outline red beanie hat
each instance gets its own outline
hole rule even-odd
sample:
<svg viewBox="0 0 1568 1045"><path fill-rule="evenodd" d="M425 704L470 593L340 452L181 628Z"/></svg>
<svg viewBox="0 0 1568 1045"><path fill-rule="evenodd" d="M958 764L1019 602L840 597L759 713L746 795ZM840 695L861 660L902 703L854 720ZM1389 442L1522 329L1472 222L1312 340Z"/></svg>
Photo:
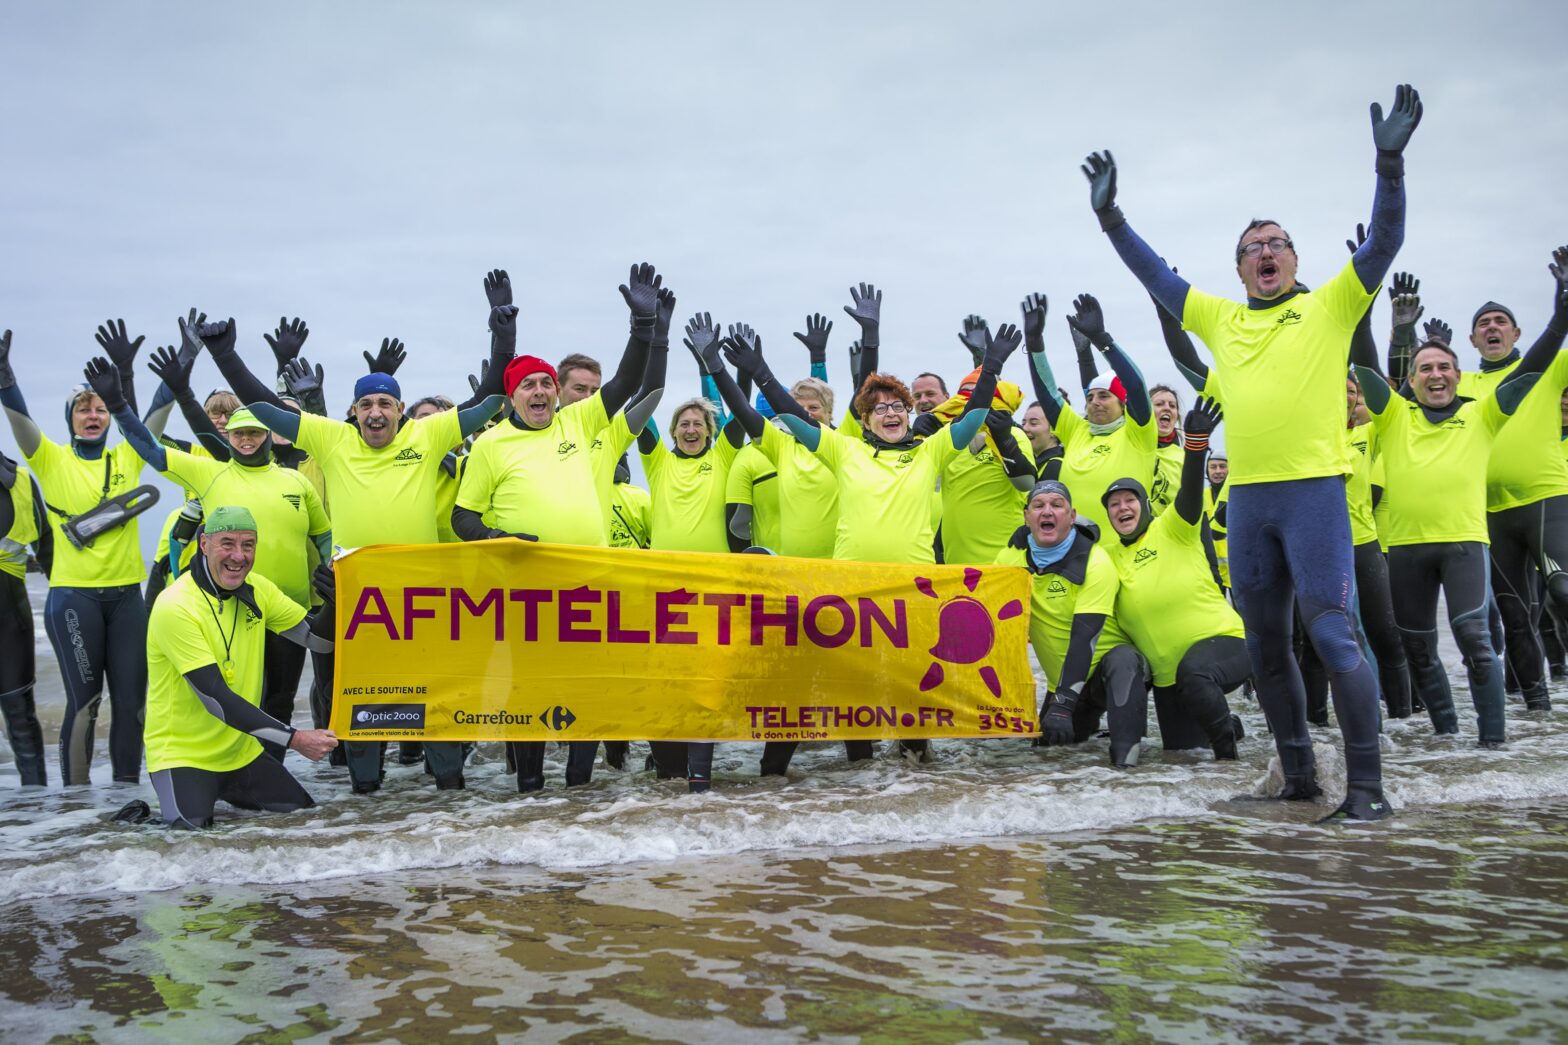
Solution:
<svg viewBox="0 0 1568 1045"><path fill-rule="evenodd" d="M1085 391L1100 390L1108 391L1124 404L1127 400L1127 393L1120 379L1110 372L1098 374Z"/></svg>
<svg viewBox="0 0 1568 1045"><path fill-rule="evenodd" d="M503 387L506 395L510 397L522 380L534 373L547 373L553 381L557 381L557 370L549 363L541 358L529 355L515 357L507 366L503 373Z"/></svg>

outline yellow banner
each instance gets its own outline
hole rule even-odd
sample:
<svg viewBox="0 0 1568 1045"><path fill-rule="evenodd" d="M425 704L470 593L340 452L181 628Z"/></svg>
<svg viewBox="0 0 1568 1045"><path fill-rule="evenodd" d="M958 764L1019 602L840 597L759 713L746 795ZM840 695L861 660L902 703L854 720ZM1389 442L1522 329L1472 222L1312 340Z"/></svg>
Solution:
<svg viewBox="0 0 1568 1045"><path fill-rule="evenodd" d="M868 564L777 557L590 548L503 540L462 544L370 547L337 560L337 634L332 727L344 739L533 740L814 740L1037 735L1035 687L1027 656L1029 581L1024 569Z"/></svg>

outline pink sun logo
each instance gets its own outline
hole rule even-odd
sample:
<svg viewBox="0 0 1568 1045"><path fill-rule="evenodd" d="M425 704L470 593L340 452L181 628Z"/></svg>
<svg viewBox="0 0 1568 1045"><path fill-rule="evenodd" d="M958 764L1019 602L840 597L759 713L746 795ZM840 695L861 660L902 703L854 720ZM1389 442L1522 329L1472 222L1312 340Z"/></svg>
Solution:
<svg viewBox="0 0 1568 1045"><path fill-rule="evenodd" d="M946 599L938 609L938 641L928 652L936 658L926 671L919 685L920 692L926 692L942 684L946 676L942 664L965 665L974 664L984 659L995 646L996 623L983 603L969 595L961 594ZM1001 697L1001 684L994 668L987 663L978 669L978 674L994 697ZM1009 620L1023 613L1022 601L1014 598L997 612L997 621ZM974 593L982 576L982 570L966 567L963 582L968 592ZM924 596L940 600L929 577L916 577L915 586Z"/></svg>

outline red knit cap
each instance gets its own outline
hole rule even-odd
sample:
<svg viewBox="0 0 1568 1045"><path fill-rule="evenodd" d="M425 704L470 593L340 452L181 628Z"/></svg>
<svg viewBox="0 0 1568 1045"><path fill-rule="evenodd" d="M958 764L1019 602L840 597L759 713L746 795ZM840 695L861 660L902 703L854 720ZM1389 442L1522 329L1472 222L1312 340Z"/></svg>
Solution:
<svg viewBox="0 0 1568 1045"><path fill-rule="evenodd" d="M553 381L557 381L557 373L555 367L541 358L529 355L515 357L506 367L503 374L503 387L506 395L510 397L521 382L528 376L538 373L547 373Z"/></svg>
<svg viewBox="0 0 1568 1045"><path fill-rule="evenodd" d="M1098 374L1085 391L1098 389L1108 391L1124 404L1127 400L1127 393L1119 377L1109 372Z"/></svg>

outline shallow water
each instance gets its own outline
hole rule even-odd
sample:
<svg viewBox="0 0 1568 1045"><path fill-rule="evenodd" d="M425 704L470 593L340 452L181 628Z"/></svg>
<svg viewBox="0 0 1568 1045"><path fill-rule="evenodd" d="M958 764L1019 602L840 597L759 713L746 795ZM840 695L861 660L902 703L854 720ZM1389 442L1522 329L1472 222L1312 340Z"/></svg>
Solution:
<svg viewBox="0 0 1568 1045"><path fill-rule="evenodd" d="M1101 740L1071 752L1030 750L1024 742L941 741L936 763L919 767L890 758L850 769L836 744L803 748L790 780L755 780L760 745L721 745L711 795L600 766L592 786L564 792L558 760L544 795L518 796L489 746L479 752L465 793L435 793L416 768L391 768L387 790L366 799L349 795L345 770L290 760L321 805L287 817L228 812L217 829L198 835L105 824L101 818L148 786L19 792L6 755L0 778L0 1023L18 1036L263 1038L426 1039L437 1033L587 1039L633 1036L685 1041L860 1037L939 1041L985 1038L1276 1038L1567 1039L1564 932L1568 916L1568 741L1550 716L1526 716L1511 705L1507 750L1479 752L1470 722L1460 740L1436 740L1422 721L1391 722L1384 750L1388 794L1401 815L1381 825L1314 826L1332 802L1281 805L1235 799L1267 787L1272 751L1255 706L1240 705L1250 733L1234 765L1147 745L1142 766L1112 771ZM52 654L39 648L45 732L56 735L60 708ZM1320 730L1318 755L1326 785L1343 775L1333 730Z"/></svg>

